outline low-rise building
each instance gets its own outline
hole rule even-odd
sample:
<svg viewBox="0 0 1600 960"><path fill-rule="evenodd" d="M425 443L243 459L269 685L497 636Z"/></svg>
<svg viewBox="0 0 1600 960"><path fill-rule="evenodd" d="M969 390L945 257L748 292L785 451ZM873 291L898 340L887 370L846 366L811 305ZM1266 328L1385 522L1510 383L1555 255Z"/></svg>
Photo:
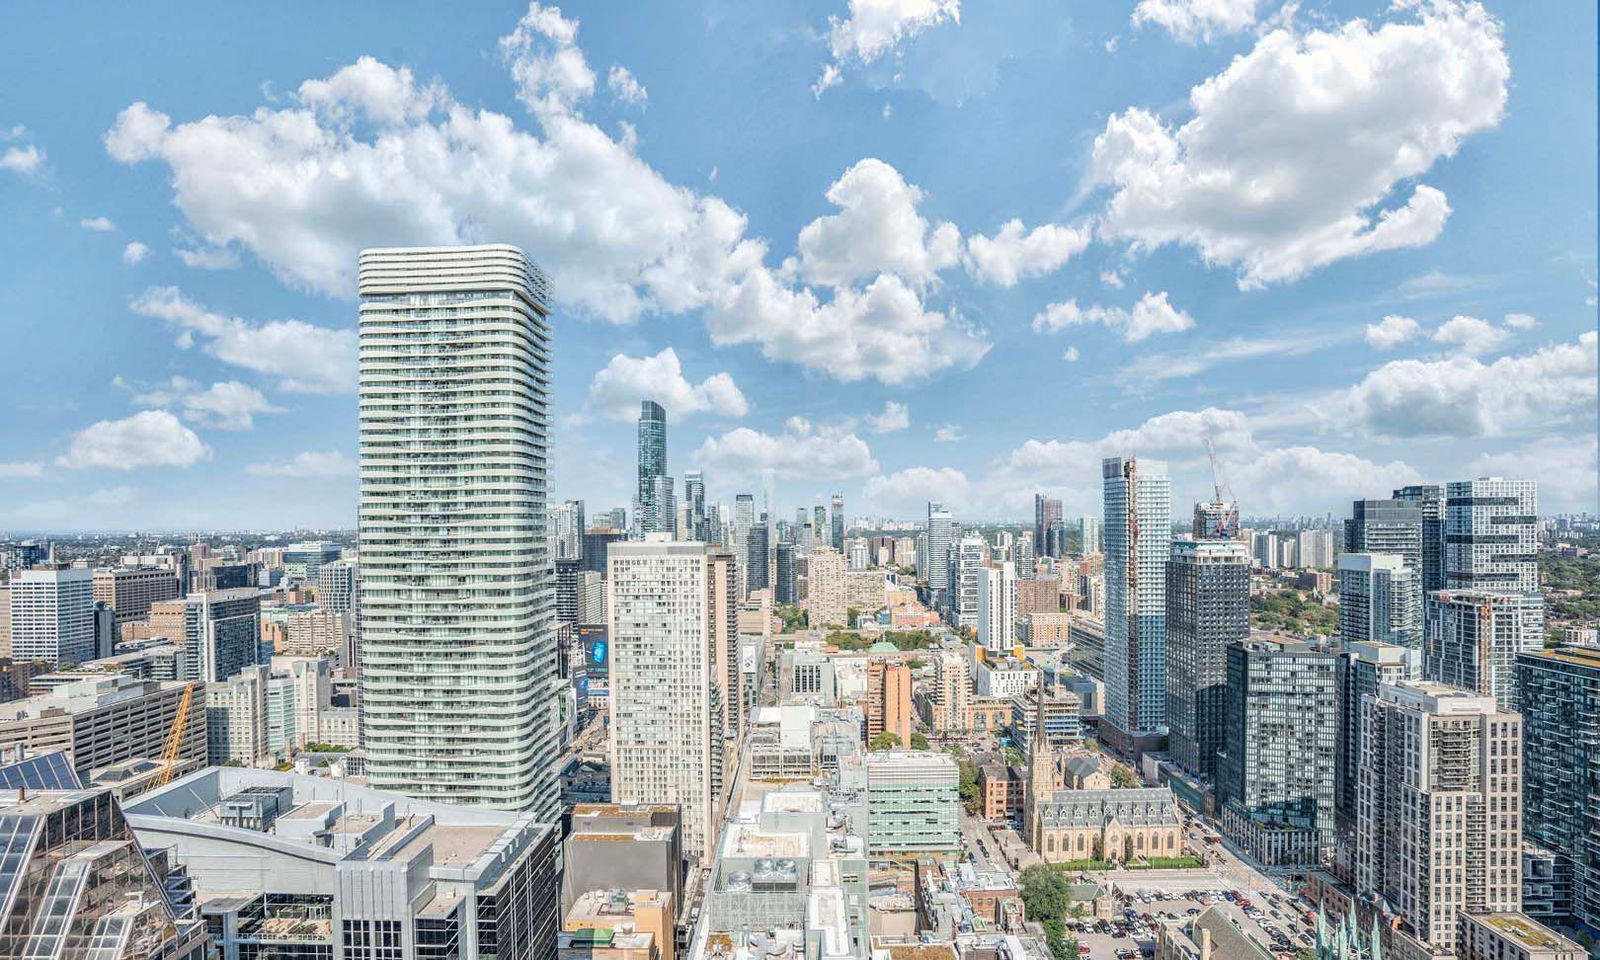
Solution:
<svg viewBox="0 0 1600 960"><path fill-rule="evenodd" d="M902 855L929 852L953 852L960 848L958 767L953 757L943 753L926 751L891 750L869 752L864 759L867 791L868 848L875 855Z"/></svg>
<svg viewBox="0 0 1600 960"><path fill-rule="evenodd" d="M182 885L169 882L162 859L145 855L110 789L61 789L25 779L0 800L0 822L5 828L4 874L0 874L0 956L11 958L89 957L110 960L157 958L164 960L202 960L209 955L207 930L196 914L181 905Z"/></svg>
<svg viewBox="0 0 1600 960"><path fill-rule="evenodd" d="M455 956L463 960L485 957L547 957L556 954L558 922L555 829L526 814L434 803L322 778L275 771L208 768L138 797L126 806L127 818L143 848L162 851L193 883L197 907L224 956L311 956L309 945L326 944L328 957L403 960Z"/></svg>
<svg viewBox="0 0 1600 960"><path fill-rule="evenodd" d="M1020 818L1023 804L1025 778L1020 770L1007 764L995 762L979 766L978 780L980 816L989 820L1012 819Z"/></svg>
<svg viewBox="0 0 1600 960"><path fill-rule="evenodd" d="M197 685L136 679L119 673L85 677L57 688L49 694L0 704L0 748L21 745L32 751L64 749L72 754L74 766L83 773L136 758L158 758L164 755L167 739L176 725L189 689L189 708L178 745L178 759L206 762L207 742L204 698Z"/></svg>
<svg viewBox="0 0 1600 960"><path fill-rule="evenodd" d="M559 957L568 960L674 960L676 935L675 927L676 909L670 893L656 890L626 890L620 889L592 890L580 894L565 915L559 942Z"/></svg>
<svg viewBox="0 0 1600 960"><path fill-rule="evenodd" d="M1588 951L1572 940L1555 932L1520 912L1484 914L1462 913L1460 917L1461 928L1456 954L1463 960L1581 960L1588 956Z"/></svg>

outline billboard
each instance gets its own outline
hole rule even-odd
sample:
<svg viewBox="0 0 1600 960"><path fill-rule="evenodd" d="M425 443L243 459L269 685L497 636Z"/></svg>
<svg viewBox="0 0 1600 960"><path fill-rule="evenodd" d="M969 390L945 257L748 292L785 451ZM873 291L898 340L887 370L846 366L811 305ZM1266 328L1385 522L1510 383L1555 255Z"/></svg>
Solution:
<svg viewBox="0 0 1600 960"><path fill-rule="evenodd" d="M610 653L608 627L604 624L579 624L576 628L577 639L583 653L584 689L580 692L585 698L606 697L609 692L609 659Z"/></svg>

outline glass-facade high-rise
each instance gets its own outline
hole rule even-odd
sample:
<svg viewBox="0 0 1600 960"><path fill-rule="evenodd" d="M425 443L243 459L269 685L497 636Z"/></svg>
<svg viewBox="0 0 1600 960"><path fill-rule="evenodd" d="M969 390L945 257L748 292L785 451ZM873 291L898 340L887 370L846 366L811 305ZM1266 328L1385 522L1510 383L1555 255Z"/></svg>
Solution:
<svg viewBox="0 0 1600 960"><path fill-rule="evenodd" d="M1535 481L1492 477L1447 484L1444 527L1444 568L1445 588L1513 592L1536 592L1539 588L1537 565L1537 490Z"/></svg>
<svg viewBox="0 0 1600 960"><path fill-rule="evenodd" d="M1570 913L1591 928L1600 924L1600 804L1596 804L1595 785L1600 782L1600 648L1567 647L1558 649L1518 653L1516 660L1517 699L1526 725L1523 756L1524 800L1523 826L1528 840L1555 853L1561 870L1571 875Z"/></svg>
<svg viewBox="0 0 1600 960"><path fill-rule="evenodd" d="M549 282L521 250L500 245L369 249L360 256L360 531L364 729L370 786L433 801L532 811L549 823L560 814L556 706L560 699L547 516L550 331Z"/></svg>
<svg viewBox="0 0 1600 960"><path fill-rule="evenodd" d="M845 530L844 499L842 493L836 493L832 495L830 507L831 543L835 550L844 551Z"/></svg>
<svg viewBox="0 0 1600 960"><path fill-rule="evenodd" d="M667 475L667 427L665 410L658 402L643 399L638 424L637 477L638 481L635 509L636 534L653 533L673 533L675 521L675 505L660 502L664 490L669 498L672 490L672 481Z"/></svg>
<svg viewBox="0 0 1600 960"><path fill-rule="evenodd" d="M1164 731L1166 723L1166 566L1171 554L1171 488L1165 462L1113 456L1103 461L1104 524L1103 529L1106 594L1104 669L1106 688L1105 719L1113 729L1111 735L1127 738L1140 733Z"/></svg>
<svg viewBox="0 0 1600 960"><path fill-rule="evenodd" d="M1423 506L1417 501L1368 499L1353 501L1352 517L1345 522L1345 544L1343 552L1395 554L1403 557L1408 567L1421 573Z"/></svg>
<svg viewBox="0 0 1600 960"><path fill-rule="evenodd" d="M1175 760L1189 771L1208 778L1215 777L1216 756L1221 749L1226 685L1226 647L1249 636L1250 562L1248 548L1237 540L1175 540L1166 573L1166 624L1167 718L1170 750Z"/></svg>
<svg viewBox="0 0 1600 960"><path fill-rule="evenodd" d="M1444 588L1444 536L1443 532L1445 504L1444 485L1424 484L1404 487L1393 491L1394 500L1417 503L1421 511L1421 568L1422 590L1424 595Z"/></svg>

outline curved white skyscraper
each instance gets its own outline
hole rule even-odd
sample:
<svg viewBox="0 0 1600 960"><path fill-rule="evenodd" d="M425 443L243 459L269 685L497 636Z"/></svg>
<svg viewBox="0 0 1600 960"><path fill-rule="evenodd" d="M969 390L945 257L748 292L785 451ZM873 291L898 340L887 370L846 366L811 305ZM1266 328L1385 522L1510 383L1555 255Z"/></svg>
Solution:
<svg viewBox="0 0 1600 960"><path fill-rule="evenodd" d="M360 568L364 731L371 786L429 800L535 812L547 823L560 815L557 773L557 657L553 626L553 576L547 538L547 429L549 398L549 286L537 267L515 246L484 246L369 249L360 254Z"/></svg>

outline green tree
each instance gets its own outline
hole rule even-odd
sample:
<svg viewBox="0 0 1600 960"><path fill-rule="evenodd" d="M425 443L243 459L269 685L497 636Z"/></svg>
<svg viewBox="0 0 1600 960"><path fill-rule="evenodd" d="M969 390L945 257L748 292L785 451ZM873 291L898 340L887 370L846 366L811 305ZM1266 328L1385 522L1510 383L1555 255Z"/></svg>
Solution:
<svg viewBox="0 0 1600 960"><path fill-rule="evenodd" d="M846 626L852 629L856 629L859 625L860 611L856 608L852 606L847 608L846 613Z"/></svg>
<svg viewBox="0 0 1600 960"><path fill-rule="evenodd" d="M1113 788L1126 789L1136 788L1141 784L1133 771L1121 763L1114 765L1109 775Z"/></svg>
<svg viewBox="0 0 1600 960"><path fill-rule="evenodd" d="M928 750L930 747L929 741L925 735L919 732L912 732L910 736L910 745L913 750Z"/></svg>
<svg viewBox="0 0 1600 960"><path fill-rule="evenodd" d="M901 746L902 742L899 736L891 731L882 731L872 737L869 743L869 749L875 751L892 749L896 747Z"/></svg>
<svg viewBox="0 0 1600 960"><path fill-rule="evenodd" d="M1004 749L1004 754L1007 764L1014 766L1023 766L1026 762L1026 757L1020 750L1015 747L1009 746Z"/></svg>
<svg viewBox="0 0 1600 960"><path fill-rule="evenodd" d="M952 747L950 752L958 758L959 796L965 809L969 815L975 815L979 809L980 797L976 765L961 753L959 747Z"/></svg>
<svg viewBox="0 0 1600 960"><path fill-rule="evenodd" d="M1043 923L1054 921L1059 924L1061 916L1071 906L1070 885L1061 872L1047 865L1035 865L1025 869L1019 876L1020 894L1024 906L1026 918Z"/></svg>

